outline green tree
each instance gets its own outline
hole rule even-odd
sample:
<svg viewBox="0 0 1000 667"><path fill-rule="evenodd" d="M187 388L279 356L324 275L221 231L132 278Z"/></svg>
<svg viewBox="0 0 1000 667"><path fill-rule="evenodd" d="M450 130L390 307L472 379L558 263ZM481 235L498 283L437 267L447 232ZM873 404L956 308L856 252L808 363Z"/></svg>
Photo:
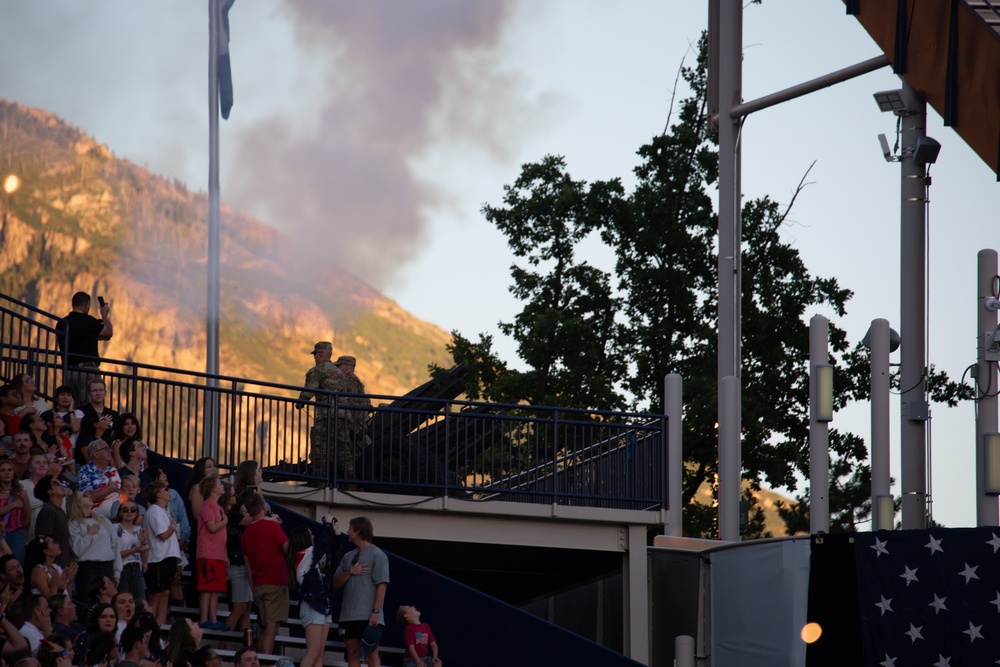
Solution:
<svg viewBox="0 0 1000 667"><path fill-rule="evenodd" d="M484 216L507 236L509 246L516 257L526 260L526 266L515 264L510 268L513 280L511 292L526 305L512 322L499 324L501 331L516 340L519 355L530 367L529 371L507 376L510 394L534 404L587 409L614 409L625 405L612 380L620 370L620 356L616 347L615 315L620 301L612 293L611 279L608 273L576 258L577 245L602 224L613 208L618 194L613 187L588 188L585 182L572 180L566 172L563 158L548 156L539 163L525 165L519 178L505 189L503 207L483 206Z"/></svg>
<svg viewBox="0 0 1000 667"><path fill-rule="evenodd" d="M563 158L552 157L524 166L520 178L506 188L503 207L484 206L485 217L507 236L510 249L529 266L512 266L513 292L525 305L512 323L500 323L501 331L512 336L529 371L512 373L493 353L488 335L475 344L456 334L451 350L455 359L477 367L474 392L496 400L611 410L627 402L636 409L662 410L661 384L666 373L678 372L685 378L684 523L687 534L709 536L718 533L715 508L691 502L703 484L714 488L717 464L716 220L709 191L717 179L717 147L705 121L705 41L703 37L697 66L681 70L692 95L680 102L677 122L640 149L635 190L626 194L618 179L587 184L570 178ZM835 280L812 275L796 249L781 237L790 208L804 187L805 176L790 203L784 206L766 197L745 202L742 213L742 456L744 477L755 491L763 484L796 490L800 479L808 477L808 316L817 311L843 316L852 293ZM861 437L831 431L831 508L834 528L848 531L870 515L867 452ZM867 397L866 354L848 348L846 335L834 322L830 328L831 363L837 366L837 407ZM616 256L616 279L576 258L579 244L596 233ZM797 505L783 507L781 514L793 531L808 526L808 494L802 494ZM963 389L931 370L929 378L937 399L958 400ZM763 536L763 514L752 502L748 536Z"/></svg>

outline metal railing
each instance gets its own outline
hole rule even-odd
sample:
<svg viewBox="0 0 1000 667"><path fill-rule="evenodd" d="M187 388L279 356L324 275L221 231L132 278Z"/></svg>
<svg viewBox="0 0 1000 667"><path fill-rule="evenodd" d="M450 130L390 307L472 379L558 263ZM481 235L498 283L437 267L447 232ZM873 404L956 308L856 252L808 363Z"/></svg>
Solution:
<svg viewBox="0 0 1000 667"><path fill-rule="evenodd" d="M100 369L82 369L102 376L108 386L106 404L121 413L134 413L142 427L144 440L155 451L183 461L193 461L211 450L205 441L205 407L209 401L219 406L219 465L230 470L247 458L259 461L270 479L397 493L637 509L659 509L666 505L666 419L654 415L484 403L442 398L351 394L316 391L316 401L299 401L300 387L226 376L218 376L120 360L102 359ZM0 330L4 334L0 374L9 378L8 370L30 368L52 388L67 370L57 349L54 323L46 313L32 309L33 318L16 316L16 309L27 305L0 297ZM20 324L7 328L8 318ZM361 405L369 398L374 406Z"/></svg>
<svg viewBox="0 0 1000 667"><path fill-rule="evenodd" d="M26 303L0 294L4 306L0 308L0 377L6 382L23 373L30 373L34 377L39 394L50 399L65 376L66 368L57 344L59 335L56 330L57 318Z"/></svg>

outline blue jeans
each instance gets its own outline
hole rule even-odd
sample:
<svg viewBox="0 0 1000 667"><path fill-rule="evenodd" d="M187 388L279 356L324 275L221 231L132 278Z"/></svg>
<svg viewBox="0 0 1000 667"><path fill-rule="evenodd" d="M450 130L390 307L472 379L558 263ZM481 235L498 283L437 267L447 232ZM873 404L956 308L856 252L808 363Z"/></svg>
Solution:
<svg viewBox="0 0 1000 667"><path fill-rule="evenodd" d="M6 532L5 540L10 548L13 555L17 558L20 563L24 563L26 544L26 540L24 528L21 528Z"/></svg>

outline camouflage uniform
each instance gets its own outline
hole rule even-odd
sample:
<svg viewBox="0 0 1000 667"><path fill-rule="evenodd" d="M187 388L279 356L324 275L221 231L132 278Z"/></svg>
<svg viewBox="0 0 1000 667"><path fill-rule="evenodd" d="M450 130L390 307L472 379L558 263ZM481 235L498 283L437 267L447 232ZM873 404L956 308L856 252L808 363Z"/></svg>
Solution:
<svg viewBox="0 0 1000 667"><path fill-rule="evenodd" d="M366 396L361 397L346 397L342 400L345 405L358 406L366 409L350 409L341 411L342 417L339 421L339 428L351 433L352 442L356 437L355 447L358 451L365 446L364 439L372 405L370 399ZM358 394L365 394L365 386L354 373L350 372L345 375L347 393Z"/></svg>
<svg viewBox="0 0 1000 667"><path fill-rule="evenodd" d="M327 406L332 397L322 395L316 396L317 404L314 416L314 422L310 432L311 450L310 454L311 474L320 477L327 477L328 454L327 449L327 423L332 416ZM305 382L306 389L320 389L328 391L340 392L349 391L346 375L328 359L316 365L307 372ZM336 454L339 465L338 474L342 476L353 477L353 454L349 456L341 447ZM309 391L301 391L299 399L308 401L316 395Z"/></svg>
<svg viewBox="0 0 1000 667"><path fill-rule="evenodd" d="M369 441L366 432L372 405L370 399L365 395L355 397L344 397L341 402L346 406L350 407L338 410L338 442L340 447L353 452L356 458L360 456ZM345 392L353 394L365 394L365 386L353 371L356 361L354 357L348 356L342 356L333 363L338 365L345 364L351 368L345 374Z"/></svg>

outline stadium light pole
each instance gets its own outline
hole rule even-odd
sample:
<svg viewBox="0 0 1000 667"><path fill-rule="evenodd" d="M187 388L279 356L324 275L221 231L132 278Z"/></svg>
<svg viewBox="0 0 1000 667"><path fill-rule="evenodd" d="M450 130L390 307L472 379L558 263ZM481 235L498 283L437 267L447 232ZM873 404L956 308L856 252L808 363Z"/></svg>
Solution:
<svg viewBox="0 0 1000 667"><path fill-rule="evenodd" d="M747 115L857 77L889 65L888 57L881 55L746 103L742 102L742 65L743 5L741 0L708 0L708 88L707 111L719 137L718 276L718 328L717 361L720 487L723 479L735 479L741 484L740 470L735 476L723 468L725 463L741 461L741 300L742 290L740 257L741 241L741 168L740 137L743 121ZM720 524L730 525L731 519L739 516L740 486L723 501L720 489L719 514Z"/></svg>

